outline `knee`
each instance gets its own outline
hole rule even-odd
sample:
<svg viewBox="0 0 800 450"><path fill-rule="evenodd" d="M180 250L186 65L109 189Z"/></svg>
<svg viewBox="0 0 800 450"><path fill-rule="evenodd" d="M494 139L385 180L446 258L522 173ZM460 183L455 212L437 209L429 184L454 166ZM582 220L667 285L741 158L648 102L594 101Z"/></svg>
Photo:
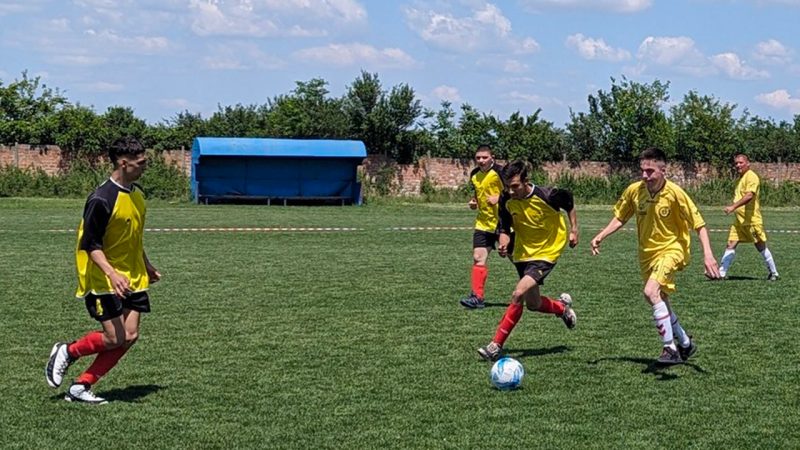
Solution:
<svg viewBox="0 0 800 450"><path fill-rule="evenodd" d="M644 287L643 294L646 300L652 305L654 305L660 301L661 301L661 295L659 287Z"/></svg>
<svg viewBox="0 0 800 450"><path fill-rule="evenodd" d="M124 346L129 347L130 347L134 344L135 344L139 337L138 332L134 331L136 332L127 332L125 338Z"/></svg>
<svg viewBox="0 0 800 450"><path fill-rule="evenodd" d="M520 289L515 289L512 294L511 298L511 302L515 304L522 304L522 303L524 299L525 291L519 290Z"/></svg>
<svg viewBox="0 0 800 450"><path fill-rule="evenodd" d="M125 336L117 334L104 334L104 341L106 349L111 349L119 347L125 343Z"/></svg>

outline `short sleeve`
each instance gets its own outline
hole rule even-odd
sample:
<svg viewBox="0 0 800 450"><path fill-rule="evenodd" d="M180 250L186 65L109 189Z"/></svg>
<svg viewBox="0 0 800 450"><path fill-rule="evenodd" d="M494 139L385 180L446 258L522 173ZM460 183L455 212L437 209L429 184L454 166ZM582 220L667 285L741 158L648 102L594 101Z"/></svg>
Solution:
<svg viewBox="0 0 800 450"><path fill-rule="evenodd" d="M619 198L613 208L613 215L621 222L625 223L633 216L635 208L634 207L635 190L637 185L635 184L628 187Z"/></svg>
<svg viewBox="0 0 800 450"><path fill-rule="evenodd" d="M83 220L83 232L80 244L80 249L89 252L103 248L103 238L112 213L106 200L95 195L88 199L84 209Z"/></svg>

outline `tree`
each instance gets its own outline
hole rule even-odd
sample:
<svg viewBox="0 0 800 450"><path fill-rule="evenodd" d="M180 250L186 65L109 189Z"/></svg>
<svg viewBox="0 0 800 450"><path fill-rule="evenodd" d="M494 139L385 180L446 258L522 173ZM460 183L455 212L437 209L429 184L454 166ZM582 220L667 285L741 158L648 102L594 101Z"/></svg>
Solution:
<svg viewBox="0 0 800 450"><path fill-rule="evenodd" d="M26 71L22 71L22 79L15 80L5 88L0 80L0 142L7 144L19 143L40 144L48 144L53 142L53 115L69 104L66 98L61 95L60 91L51 89L41 82L41 77L29 78Z"/></svg>
<svg viewBox="0 0 800 450"><path fill-rule="evenodd" d="M328 98L327 81L318 78L305 82L296 81L296 88L288 95L279 95L268 102L268 128L270 135L291 138L345 138L348 134L347 119L343 111L341 99Z"/></svg>
<svg viewBox="0 0 800 450"><path fill-rule="evenodd" d="M55 129L54 134L55 142L69 158L85 158L91 163L95 163L97 158L103 154L105 139L102 119L91 108L79 105L69 106L57 112L55 116Z"/></svg>
<svg viewBox="0 0 800 450"><path fill-rule="evenodd" d="M687 164L694 164L698 162L708 162L719 169L730 166L731 160L737 149L736 122L733 116L736 105L723 103L711 96L702 96L693 90L685 95L681 104L671 107L671 121L675 136L675 158Z"/></svg>

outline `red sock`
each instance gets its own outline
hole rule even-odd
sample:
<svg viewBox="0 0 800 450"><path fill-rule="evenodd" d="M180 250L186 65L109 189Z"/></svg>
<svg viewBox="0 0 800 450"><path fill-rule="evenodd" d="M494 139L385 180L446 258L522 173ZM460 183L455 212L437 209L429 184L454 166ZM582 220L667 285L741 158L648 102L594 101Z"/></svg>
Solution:
<svg viewBox="0 0 800 450"><path fill-rule="evenodd" d="M502 346L509 335L521 317L524 309L522 304L515 304L513 303L508 306L503 318L498 326L493 342L497 343L498 345Z"/></svg>
<svg viewBox="0 0 800 450"><path fill-rule="evenodd" d="M93 385L110 370L114 367L127 351L129 347L121 346L110 350L101 352L100 352L86 371L76 378L75 382L81 384L88 384Z"/></svg>
<svg viewBox="0 0 800 450"><path fill-rule="evenodd" d="M561 302L545 296L541 296L541 303L538 309L539 312L555 314L555 315L560 316L564 313L565 307Z"/></svg>
<svg viewBox="0 0 800 450"><path fill-rule="evenodd" d="M475 264L472 268L471 279L471 285L472 291L479 299L484 299L485 289L484 291L485 284L488 274L488 268L484 265L479 265Z"/></svg>
<svg viewBox="0 0 800 450"><path fill-rule="evenodd" d="M83 337L68 345L67 351L72 357L77 358L101 352L106 349L103 339L103 333L99 331L91 331Z"/></svg>

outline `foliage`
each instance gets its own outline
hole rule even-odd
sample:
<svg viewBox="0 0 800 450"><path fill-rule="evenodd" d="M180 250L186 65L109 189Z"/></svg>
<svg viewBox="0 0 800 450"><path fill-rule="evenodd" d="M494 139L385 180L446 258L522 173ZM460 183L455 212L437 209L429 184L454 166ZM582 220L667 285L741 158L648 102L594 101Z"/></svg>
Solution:
<svg viewBox="0 0 800 450"><path fill-rule="evenodd" d="M690 165L701 161L706 162L719 169L731 166L731 161L737 150L737 123L732 114L736 106L728 104L720 104L719 100L709 96L701 96L694 91L690 91L680 104L672 107L671 121L675 136L675 144L676 148L674 159Z"/></svg>

